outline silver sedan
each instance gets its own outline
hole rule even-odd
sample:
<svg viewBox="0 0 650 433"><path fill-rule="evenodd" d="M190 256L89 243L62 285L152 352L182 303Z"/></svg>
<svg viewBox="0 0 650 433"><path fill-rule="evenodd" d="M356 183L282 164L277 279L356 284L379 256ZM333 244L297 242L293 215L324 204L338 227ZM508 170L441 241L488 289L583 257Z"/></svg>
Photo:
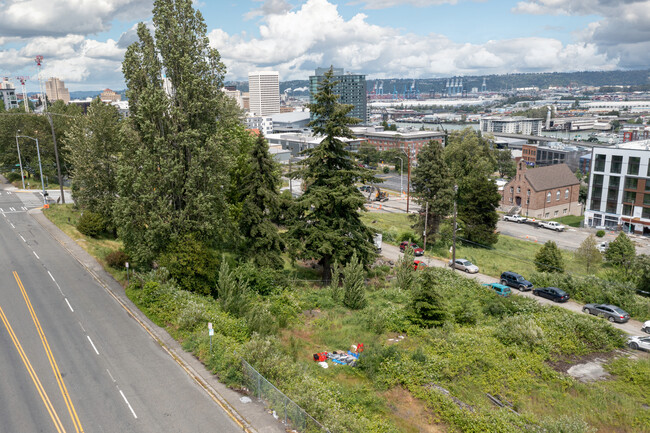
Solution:
<svg viewBox="0 0 650 433"><path fill-rule="evenodd" d="M455 263L449 262L449 266L456 269L467 272L468 273L477 273L479 272L479 268L468 260L464 259L457 259L456 258Z"/></svg>

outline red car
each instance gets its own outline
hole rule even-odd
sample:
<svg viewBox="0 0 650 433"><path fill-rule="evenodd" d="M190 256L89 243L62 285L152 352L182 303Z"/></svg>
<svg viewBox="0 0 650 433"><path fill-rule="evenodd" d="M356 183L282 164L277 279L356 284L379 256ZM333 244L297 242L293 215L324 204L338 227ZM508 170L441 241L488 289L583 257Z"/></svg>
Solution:
<svg viewBox="0 0 650 433"><path fill-rule="evenodd" d="M424 254L424 250L414 243L410 243L410 246L413 250L414 255L417 256L421 256ZM399 248L401 252L404 252L407 246L409 246L409 241L405 241L400 244Z"/></svg>
<svg viewBox="0 0 650 433"><path fill-rule="evenodd" d="M427 267L428 265L424 262L420 260L414 260L413 266L414 268L414 270L423 269Z"/></svg>

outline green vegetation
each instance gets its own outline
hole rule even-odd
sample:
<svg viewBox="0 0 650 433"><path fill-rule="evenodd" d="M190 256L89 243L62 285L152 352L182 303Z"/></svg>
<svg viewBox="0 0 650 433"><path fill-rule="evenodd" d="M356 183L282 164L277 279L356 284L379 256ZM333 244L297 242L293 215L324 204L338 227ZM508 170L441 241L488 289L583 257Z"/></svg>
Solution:
<svg viewBox="0 0 650 433"><path fill-rule="evenodd" d="M538 252L535 256L535 263L538 271L543 272L560 273L564 272L564 268L562 254L554 241L547 241Z"/></svg>
<svg viewBox="0 0 650 433"><path fill-rule="evenodd" d="M572 227L581 227L582 222L583 222L585 217L581 216L569 215L571 216L566 216L552 219L551 221L556 221L560 223L561 224Z"/></svg>

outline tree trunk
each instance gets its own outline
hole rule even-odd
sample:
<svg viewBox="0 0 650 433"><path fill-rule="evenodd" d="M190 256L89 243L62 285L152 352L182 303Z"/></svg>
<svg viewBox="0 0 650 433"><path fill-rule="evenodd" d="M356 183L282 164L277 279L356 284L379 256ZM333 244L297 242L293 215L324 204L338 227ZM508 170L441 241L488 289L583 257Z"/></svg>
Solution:
<svg viewBox="0 0 650 433"><path fill-rule="evenodd" d="M323 256L319 262L319 263L322 267L323 270L322 275L322 282L324 286L326 286L330 284L331 278L331 273L332 267L331 260L330 256Z"/></svg>

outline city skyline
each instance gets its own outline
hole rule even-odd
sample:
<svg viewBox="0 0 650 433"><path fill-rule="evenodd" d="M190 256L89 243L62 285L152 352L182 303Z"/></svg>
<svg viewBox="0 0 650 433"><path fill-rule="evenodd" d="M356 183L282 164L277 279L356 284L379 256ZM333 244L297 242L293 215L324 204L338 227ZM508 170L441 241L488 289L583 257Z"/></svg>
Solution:
<svg viewBox="0 0 650 433"><path fill-rule="evenodd" d="M566 2L555 0L273 0L194 2L204 16L211 44L218 49L227 68L226 80L246 80L248 73L255 70L278 70L282 81L297 79L306 80L316 67L334 65L375 78L420 78L524 72L566 72L584 70L642 69L650 66L645 59L650 45L650 28L645 24L650 16L650 0L585 0ZM93 2L78 3L66 0L57 0L55 9L48 0L4 1L4 19L0 26L0 74L8 77L29 76L28 91L37 91L35 55L44 55L43 78L59 77L71 91L124 88L121 64L126 47L135 40L135 26L141 21L150 24L152 2L148 0L106 0L101 7Z"/></svg>

